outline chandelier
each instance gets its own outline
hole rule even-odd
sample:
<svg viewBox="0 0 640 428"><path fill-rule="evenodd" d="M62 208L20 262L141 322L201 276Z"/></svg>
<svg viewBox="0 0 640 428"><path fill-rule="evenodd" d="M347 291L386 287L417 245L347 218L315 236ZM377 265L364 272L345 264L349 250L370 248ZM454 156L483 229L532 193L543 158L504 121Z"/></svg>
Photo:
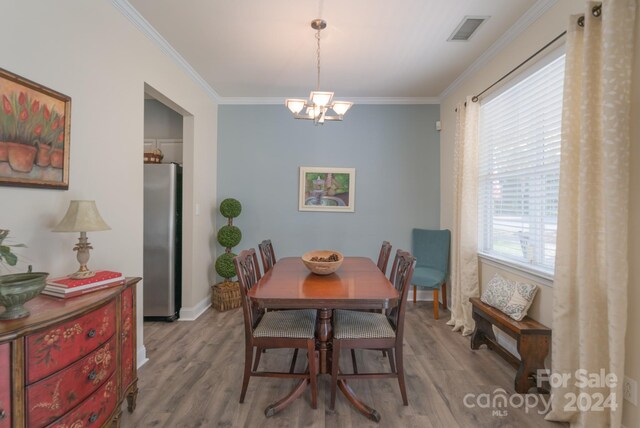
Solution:
<svg viewBox="0 0 640 428"><path fill-rule="evenodd" d="M313 120L316 125L322 125L326 121L342 121L344 115L353 103L345 101L333 101L333 92L320 91L320 33L327 25L326 21L319 19L314 19L311 23L311 27L316 30L317 50L317 81L316 90L311 92L308 100L300 99L286 99L285 104L296 119ZM327 114L331 108L336 115L331 115Z"/></svg>

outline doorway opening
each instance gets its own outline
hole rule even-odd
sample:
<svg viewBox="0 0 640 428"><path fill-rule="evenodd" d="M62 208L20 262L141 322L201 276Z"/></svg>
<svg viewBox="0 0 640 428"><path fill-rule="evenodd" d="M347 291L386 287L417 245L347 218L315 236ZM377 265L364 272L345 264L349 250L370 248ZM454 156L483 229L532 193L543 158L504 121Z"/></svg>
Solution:
<svg viewBox="0 0 640 428"><path fill-rule="evenodd" d="M144 244L143 267L144 286L143 297L143 316L145 321L174 321L179 318L182 305L183 285L182 279L183 275L183 205L184 111L153 88L145 84L144 97L144 221Z"/></svg>

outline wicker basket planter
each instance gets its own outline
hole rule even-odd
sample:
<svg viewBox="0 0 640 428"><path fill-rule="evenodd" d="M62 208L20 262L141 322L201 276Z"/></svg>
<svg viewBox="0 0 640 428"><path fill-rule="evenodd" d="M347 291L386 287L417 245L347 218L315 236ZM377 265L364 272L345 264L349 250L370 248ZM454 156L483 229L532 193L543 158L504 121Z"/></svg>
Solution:
<svg viewBox="0 0 640 428"><path fill-rule="evenodd" d="M212 290L211 296L212 302L212 306L219 311L225 311L236 308L241 307L241 296L238 282L226 281L211 286Z"/></svg>

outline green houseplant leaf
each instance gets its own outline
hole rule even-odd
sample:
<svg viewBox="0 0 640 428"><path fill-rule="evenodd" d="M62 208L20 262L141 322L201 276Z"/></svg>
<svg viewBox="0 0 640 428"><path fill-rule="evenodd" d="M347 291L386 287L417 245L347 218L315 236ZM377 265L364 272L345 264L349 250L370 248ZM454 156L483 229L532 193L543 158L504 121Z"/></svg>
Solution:
<svg viewBox="0 0 640 428"><path fill-rule="evenodd" d="M0 264L4 263L9 266L15 266L18 260L18 256L12 252L12 248L16 248L20 247L24 248L27 246L23 244L3 244L4 239L8 236L10 231L6 229L0 229Z"/></svg>

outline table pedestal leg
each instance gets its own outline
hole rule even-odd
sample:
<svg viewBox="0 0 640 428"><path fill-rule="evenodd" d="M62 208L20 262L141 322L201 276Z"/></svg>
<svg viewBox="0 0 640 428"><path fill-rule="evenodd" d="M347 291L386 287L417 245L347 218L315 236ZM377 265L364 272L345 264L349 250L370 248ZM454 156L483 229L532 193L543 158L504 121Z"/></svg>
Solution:
<svg viewBox="0 0 640 428"><path fill-rule="evenodd" d="M264 412L266 417L272 416L284 409L302 394L306 388L311 383L309 379L301 379L296 383L294 387L286 396L274 403L268 406L267 407ZM316 376L319 365L318 364L318 354L314 351L313 355L307 357L316 359L315 363L316 371ZM310 373L310 366L308 363L304 373Z"/></svg>
<svg viewBox="0 0 640 428"><path fill-rule="evenodd" d="M317 364L318 370L320 374L331 374L331 367L333 363L339 364L338 360L335 362L331 361L331 357L332 323L331 324L332 313L332 309L318 309L318 321L316 334L318 341L317 345L319 364ZM341 391L353 406L361 413L368 418L376 422L380 421L381 417L378 412L361 401L345 380L338 380L338 386ZM269 417L274 415L286 407L303 393L309 383L309 379L301 379L289 393L289 394L275 403L268 406L265 410L265 415Z"/></svg>
<svg viewBox="0 0 640 428"><path fill-rule="evenodd" d="M338 387L347 398L352 405L361 413L368 418L376 422L380 422L381 418L380 414L374 409L370 407L365 404L357 397L355 393L350 387L345 380L338 380Z"/></svg>
<svg viewBox="0 0 640 428"><path fill-rule="evenodd" d="M317 332L319 356L319 374L330 374L331 372L330 358L331 354L330 346L332 337L332 326L331 321L332 313L332 309L322 309L318 310L318 321Z"/></svg>
<svg viewBox="0 0 640 428"><path fill-rule="evenodd" d="M268 406L265 410L265 416L269 417L274 415L286 407L290 404L303 393L309 383L308 379L301 379L296 385L290 392L289 394L278 401Z"/></svg>

